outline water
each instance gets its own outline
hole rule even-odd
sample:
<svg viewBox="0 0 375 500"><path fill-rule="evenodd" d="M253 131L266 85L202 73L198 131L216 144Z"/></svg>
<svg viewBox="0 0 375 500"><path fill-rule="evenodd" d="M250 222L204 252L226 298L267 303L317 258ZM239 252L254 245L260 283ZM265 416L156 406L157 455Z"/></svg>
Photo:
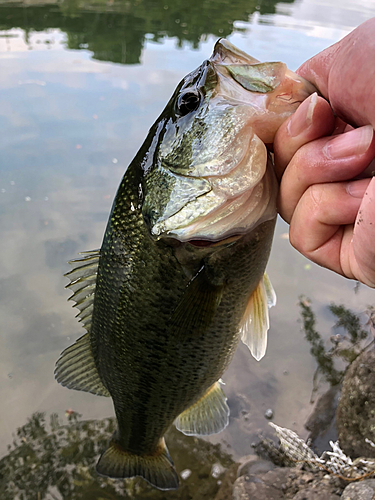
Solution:
<svg viewBox="0 0 375 500"><path fill-rule="evenodd" d="M222 36L260 60L281 60L294 70L305 60L340 39L365 20L375 15L374 0L364 0L359 4L354 0L303 0L294 2L250 1L138 1L65 0L60 1L29 0L25 2L0 2L0 227L2 243L0 249L0 346L0 457L6 455L13 433L35 412L57 413L63 421L66 409L81 413L83 419L100 419L113 415L112 403L108 399L63 389L53 379L54 364L60 352L82 333L69 303L63 273L68 271L67 261L79 252L99 248L114 195L124 171L180 79L210 56L215 39ZM304 424L312 409L310 398L317 364L301 331L298 297L302 294L311 299L319 330L328 348L334 318L326 306L333 301L360 313L374 301L374 292L312 264L291 248L287 238L287 225L279 220L268 271L278 296L278 305L271 312L271 326L267 355L259 364L251 358L246 347L241 344L224 379L232 417L228 429L206 441L219 444L236 459L251 452L251 444L259 433L270 434L264 412L272 408L275 423L295 430L303 437L308 436ZM187 468L181 460L180 471Z"/></svg>

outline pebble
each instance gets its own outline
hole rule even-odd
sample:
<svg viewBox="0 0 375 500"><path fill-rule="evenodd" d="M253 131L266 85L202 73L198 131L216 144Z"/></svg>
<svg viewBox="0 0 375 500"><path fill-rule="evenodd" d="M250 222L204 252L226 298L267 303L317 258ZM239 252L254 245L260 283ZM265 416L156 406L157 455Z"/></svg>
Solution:
<svg viewBox="0 0 375 500"><path fill-rule="evenodd" d="M264 418L270 419L272 418L274 414L272 409L267 409L264 415L266 417Z"/></svg>
<svg viewBox="0 0 375 500"><path fill-rule="evenodd" d="M188 479L190 476L192 472L191 470L187 469L183 470L180 474L181 478L184 480Z"/></svg>
<svg viewBox="0 0 375 500"><path fill-rule="evenodd" d="M211 472L212 476L216 479L225 472L225 468L219 463L215 463L212 467L212 471Z"/></svg>

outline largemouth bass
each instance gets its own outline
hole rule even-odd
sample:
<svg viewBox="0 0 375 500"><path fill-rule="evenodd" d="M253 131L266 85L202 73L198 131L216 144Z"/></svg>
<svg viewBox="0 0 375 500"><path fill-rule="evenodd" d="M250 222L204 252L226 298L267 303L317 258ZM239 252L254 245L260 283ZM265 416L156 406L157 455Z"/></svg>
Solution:
<svg viewBox="0 0 375 500"><path fill-rule="evenodd" d="M75 304L87 333L63 352L56 365L56 380L66 387L112 397L118 429L96 465L98 474L116 478L140 476L159 489L165 490L178 488L178 478L164 441L164 434L173 423L185 434L204 435L220 432L228 423L229 408L219 381L232 358L240 337L259 360L266 351L269 306L275 304L275 294L265 273L275 225L277 185L270 155L265 144L271 144L278 127L314 89L309 83L287 69L284 63L261 63L222 39L218 41L210 58L181 81L163 112L152 127L144 143L125 173L116 196L100 250L85 253L83 257L72 262L74 268L68 274Z"/></svg>

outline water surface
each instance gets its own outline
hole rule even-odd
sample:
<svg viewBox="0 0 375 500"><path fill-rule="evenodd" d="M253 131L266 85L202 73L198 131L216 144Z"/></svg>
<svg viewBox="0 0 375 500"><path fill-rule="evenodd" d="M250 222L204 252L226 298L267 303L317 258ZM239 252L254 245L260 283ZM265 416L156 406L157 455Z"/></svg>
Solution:
<svg viewBox="0 0 375 500"><path fill-rule="evenodd" d="M353 0L304 0L279 3L272 0L256 1L131 1L72 0L54 1L29 0L25 2L1 2L0 9L0 226L2 243L0 247L0 346L0 457L6 454L12 435L36 411L63 415L69 409L79 412L84 419L99 419L113 415L111 400L61 388L54 380L53 369L58 353L83 333L68 302L63 273L68 271L67 261L80 251L96 249L100 246L112 200L123 173L180 79L209 56L218 37L225 36L234 44L260 60L281 60L294 70L306 59L343 37L363 21L375 15L374 0L364 0L359 4ZM224 378L231 414L230 424L224 432L207 440L219 443L236 459L251 452L251 444L260 432L269 433L264 413L270 407L276 424L292 428L306 438L305 422L312 409L310 399L316 363L300 328L298 298L302 293L311 299L319 328L328 347L333 317L326 307L330 302L341 303L359 313L374 302L374 291L344 279L311 263L292 249L287 238L288 225L278 221L268 272L278 296L278 306L271 310L271 325L267 355L259 364L251 357L247 348L241 344Z"/></svg>

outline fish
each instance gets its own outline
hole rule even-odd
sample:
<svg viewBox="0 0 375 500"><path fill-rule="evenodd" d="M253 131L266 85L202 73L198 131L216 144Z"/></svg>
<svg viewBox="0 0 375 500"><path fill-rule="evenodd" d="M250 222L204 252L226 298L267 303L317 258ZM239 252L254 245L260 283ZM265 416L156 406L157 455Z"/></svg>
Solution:
<svg viewBox="0 0 375 500"><path fill-rule="evenodd" d="M276 202L278 186L269 149L278 128L315 89L310 83L292 72L281 62L261 63L222 38L215 45L212 56L182 79L125 173L117 192L100 249L86 252L71 262L72 268L67 275L80 321L87 332L62 352L55 369L55 378L62 386L112 398L118 427L96 465L97 474L114 478L141 477L160 490L178 489L179 480L163 436L172 424L187 435L208 435L220 432L228 425L229 409L220 379L231 361L240 339L248 346L256 360L265 355L269 323L268 310L277 300L265 270L270 252L277 213Z"/></svg>

